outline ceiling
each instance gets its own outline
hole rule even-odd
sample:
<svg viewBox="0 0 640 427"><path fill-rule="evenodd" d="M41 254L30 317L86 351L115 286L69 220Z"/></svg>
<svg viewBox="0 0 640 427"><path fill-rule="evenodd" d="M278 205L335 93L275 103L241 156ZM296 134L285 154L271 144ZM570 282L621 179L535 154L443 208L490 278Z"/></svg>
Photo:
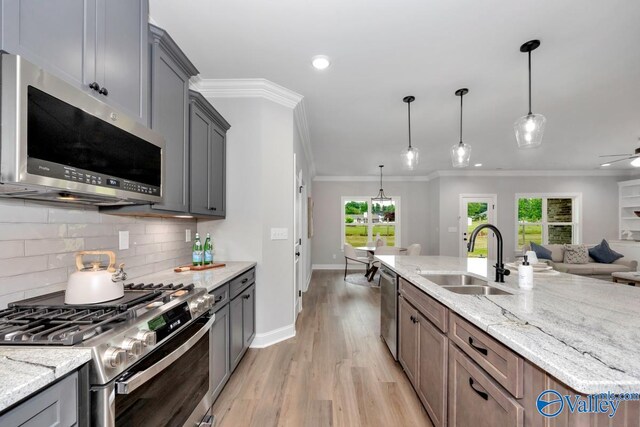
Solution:
<svg viewBox="0 0 640 427"><path fill-rule="evenodd" d="M538 0L534 1L462 0L322 0L246 0L224 1L198 0L151 0L151 18L169 32L199 69L203 78L264 78L303 95L310 128L311 144L318 175L377 175L377 164L385 163L385 175L425 175L433 171L452 169L448 150L458 141L459 99L453 94L458 87L470 88L464 99L464 141L472 146L471 163L483 163L482 170L569 170L598 169L601 154L632 152L640 143L640 2L636 0ZM519 51L520 44L535 37L543 42L533 54L533 111L546 115L547 123L542 147L532 150L518 150L512 123L527 112L527 57ZM401 171L399 152L408 145L407 112L403 97L410 94L417 98L412 105L413 145L421 150L421 161L416 171ZM311 68L310 59L319 54L330 56L333 65L323 72ZM610 168L630 169L628 161Z"/></svg>

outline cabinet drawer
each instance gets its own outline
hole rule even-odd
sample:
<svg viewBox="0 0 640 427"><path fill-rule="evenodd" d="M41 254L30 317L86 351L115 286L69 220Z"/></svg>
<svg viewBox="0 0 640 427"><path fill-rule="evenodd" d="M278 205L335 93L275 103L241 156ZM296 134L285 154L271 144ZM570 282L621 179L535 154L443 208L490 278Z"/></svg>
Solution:
<svg viewBox="0 0 640 427"><path fill-rule="evenodd" d="M255 268L250 269L250 270L235 278L230 282L230 298L233 299L239 294L247 287L255 281Z"/></svg>
<svg viewBox="0 0 640 427"><path fill-rule="evenodd" d="M523 370L524 360L515 353L479 329L451 312L449 325L450 329L449 338L456 344L470 357L516 398L521 398L523 394Z"/></svg>
<svg viewBox="0 0 640 427"><path fill-rule="evenodd" d="M210 292L210 293L214 298L214 304L212 308L214 312L228 303L230 299L229 289L230 285L227 283Z"/></svg>
<svg viewBox="0 0 640 427"><path fill-rule="evenodd" d="M448 328L447 308L414 286L404 279L400 278L399 283L400 291L405 298L409 301L430 321L441 331L446 333Z"/></svg>
<svg viewBox="0 0 640 427"><path fill-rule="evenodd" d="M524 415L523 409L514 398L505 391L494 381L475 363L453 345L450 345L449 354L449 425L453 427L460 426L488 427L503 426L522 427Z"/></svg>

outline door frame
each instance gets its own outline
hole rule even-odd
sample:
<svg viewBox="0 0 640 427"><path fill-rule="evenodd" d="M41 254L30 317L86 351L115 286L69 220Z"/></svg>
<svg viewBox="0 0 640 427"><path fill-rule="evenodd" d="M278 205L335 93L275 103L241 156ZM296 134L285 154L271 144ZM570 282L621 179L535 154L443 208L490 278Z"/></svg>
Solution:
<svg viewBox="0 0 640 427"><path fill-rule="evenodd" d="M459 254L461 258L467 258L466 242L466 238L465 234L467 229L466 217L466 211L464 213L465 199L486 199L482 201L490 200L492 207L493 225L497 226L498 219L497 210L497 194L491 194L483 193L481 194L465 193L463 194L459 194L459 212L458 216ZM495 257L496 253L496 244L495 239L491 239L488 248L487 258Z"/></svg>

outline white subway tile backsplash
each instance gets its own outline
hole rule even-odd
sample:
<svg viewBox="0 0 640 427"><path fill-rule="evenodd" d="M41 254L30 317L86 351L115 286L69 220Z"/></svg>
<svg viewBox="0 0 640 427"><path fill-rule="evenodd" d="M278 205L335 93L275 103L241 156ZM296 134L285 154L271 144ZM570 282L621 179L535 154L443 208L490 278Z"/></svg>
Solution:
<svg viewBox="0 0 640 427"><path fill-rule="evenodd" d="M15 241L0 241L0 259L21 257L24 256L24 240L17 240Z"/></svg>
<svg viewBox="0 0 640 427"><path fill-rule="evenodd" d="M85 240L78 238L66 238L62 239L31 240L25 241L25 256L59 253L74 252L84 250Z"/></svg>
<svg viewBox="0 0 640 427"><path fill-rule="evenodd" d="M65 237L67 225L62 224L46 224L24 223L0 223L0 241L8 240L31 239L45 239L61 237Z"/></svg>
<svg viewBox="0 0 640 427"><path fill-rule="evenodd" d="M0 198L0 309L5 307L8 302L64 289L69 275L75 271L75 252L82 250L109 249L116 253L118 263L123 262L130 279L180 265L190 263L191 243L184 242L184 230L188 228L195 234L196 221L118 216L103 214L94 208L80 208L46 203ZM131 249L118 251L118 232L122 230L130 231Z"/></svg>

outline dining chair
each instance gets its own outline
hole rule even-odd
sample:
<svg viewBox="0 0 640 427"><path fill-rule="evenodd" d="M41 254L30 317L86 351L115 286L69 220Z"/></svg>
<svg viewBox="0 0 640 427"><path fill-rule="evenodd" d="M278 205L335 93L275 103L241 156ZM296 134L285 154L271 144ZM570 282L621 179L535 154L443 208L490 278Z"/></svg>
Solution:
<svg viewBox="0 0 640 427"><path fill-rule="evenodd" d="M400 255L400 249L396 247L388 246L381 246L376 248L374 256L383 255ZM380 266L380 261L373 261L372 265L371 265L369 273L367 277L369 281L373 280L376 273Z"/></svg>
<svg viewBox="0 0 640 427"><path fill-rule="evenodd" d="M366 257L359 257L356 252L355 248L351 244L345 243L344 245L345 267L344 277L346 280L347 270L348 264L363 264L367 266L365 277L369 271L371 261Z"/></svg>
<svg viewBox="0 0 640 427"><path fill-rule="evenodd" d="M417 244L412 244L407 247L406 255L409 256L419 256L421 253L421 245L416 243Z"/></svg>

